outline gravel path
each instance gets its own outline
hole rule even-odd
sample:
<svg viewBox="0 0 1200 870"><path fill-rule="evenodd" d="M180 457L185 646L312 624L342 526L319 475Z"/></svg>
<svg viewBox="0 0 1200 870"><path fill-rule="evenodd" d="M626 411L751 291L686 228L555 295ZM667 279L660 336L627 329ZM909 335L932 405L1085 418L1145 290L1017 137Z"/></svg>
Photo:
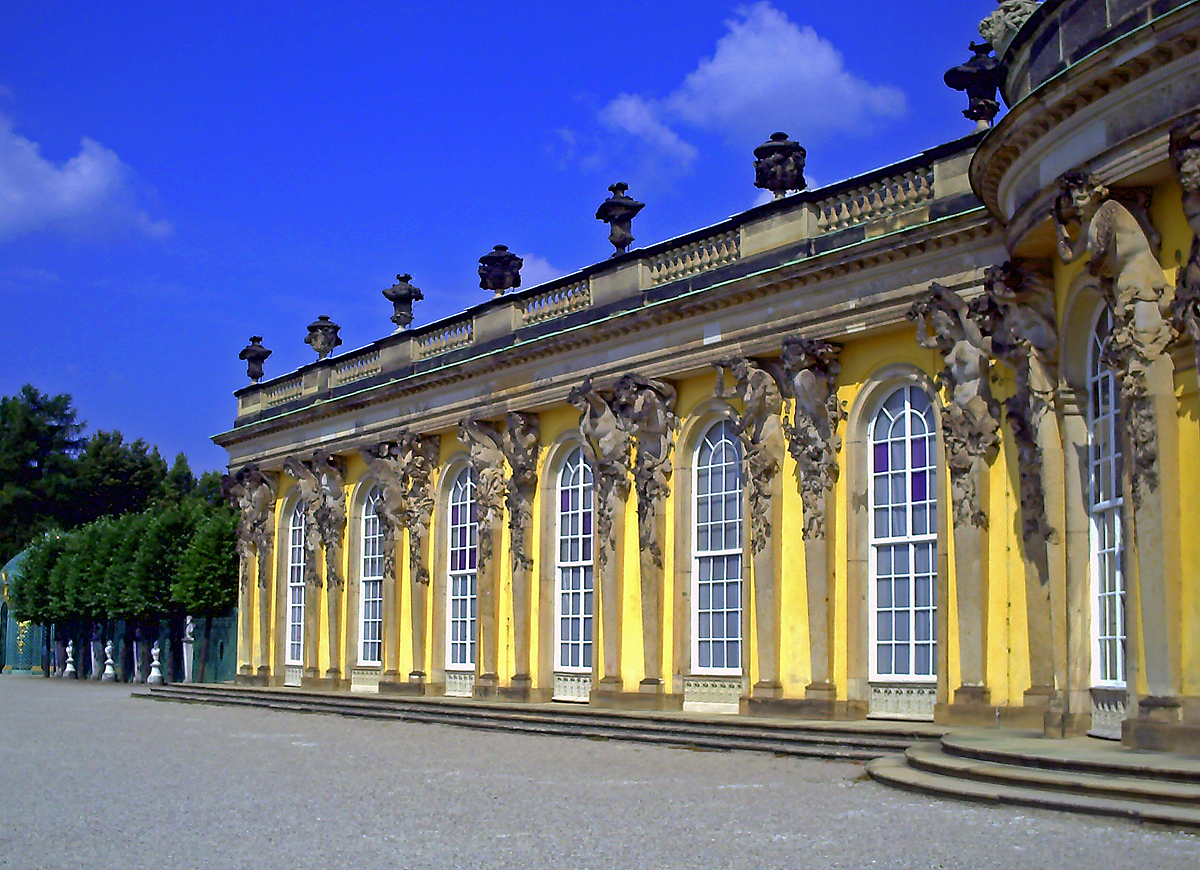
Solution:
<svg viewBox="0 0 1200 870"><path fill-rule="evenodd" d="M1108 869L1195 870L1200 864L1200 837L1049 812L986 807L907 795L865 780L862 766L734 753L695 752L617 742L500 734L438 726L158 702L132 697L128 687L2 676L0 691L0 867L78 870L205 868L357 868L605 868L894 868L970 870L1071 866Z"/></svg>

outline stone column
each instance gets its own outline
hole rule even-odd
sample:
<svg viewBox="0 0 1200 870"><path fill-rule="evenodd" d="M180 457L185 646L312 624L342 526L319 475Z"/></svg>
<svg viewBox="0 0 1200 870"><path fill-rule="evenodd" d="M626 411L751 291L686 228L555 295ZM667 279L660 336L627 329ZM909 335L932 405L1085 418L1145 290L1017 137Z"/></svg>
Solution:
<svg viewBox="0 0 1200 870"><path fill-rule="evenodd" d="M582 384L572 389L566 400L581 412L579 428L584 441L584 450L593 471L595 507L595 554L598 582L602 655L593 657L593 694L612 696L622 691L620 653L625 504L630 490L630 436L613 408L613 398L595 389L588 377Z"/></svg>
<svg viewBox="0 0 1200 870"><path fill-rule="evenodd" d="M345 461L323 450L318 450L313 454L312 467L318 478L320 495L316 516L325 558L325 586L327 593L327 633L329 649L329 666L324 675L327 688L336 689L341 688L342 612L345 585L341 569L343 541L347 523L347 509L344 485Z"/></svg>
<svg viewBox="0 0 1200 870"><path fill-rule="evenodd" d="M532 615L530 608L532 573L533 500L537 489L537 463L540 450L540 430L537 415L513 412L507 415L505 428L501 437L501 445L512 474L507 485L506 502L508 511L512 573L513 621L516 672L505 694L517 699L528 699L532 683L530 675L530 644Z"/></svg>
<svg viewBox="0 0 1200 870"><path fill-rule="evenodd" d="M1088 452L1089 435L1085 409L1088 402L1086 392L1060 391L1063 474L1063 503L1072 507L1064 511L1065 551L1067 570L1064 615L1066 638L1066 655L1063 733L1079 733L1085 731L1092 712L1091 685L1092 638L1091 633L1091 557L1088 479L1090 474Z"/></svg>
<svg viewBox="0 0 1200 870"><path fill-rule="evenodd" d="M269 619L270 608L261 591L264 581L269 585L268 566L263 563L262 553L271 553L274 533L274 507L276 496L275 476L251 464L232 475L223 476L222 482L225 493L229 496L238 512L237 541L239 576L239 656L241 663L238 673L238 681L246 682L254 679L254 666L251 575L254 550L260 554L259 578L259 607L266 610ZM260 652L260 678L266 677L261 671L264 665L270 674L265 646ZM270 634L263 631L260 636L264 645ZM260 614L260 626L264 617Z"/></svg>
<svg viewBox="0 0 1200 870"><path fill-rule="evenodd" d="M679 423L672 410L676 397L676 390L664 381L646 379L634 374L621 376L614 386L613 408L625 428L635 439L636 447L633 471L637 501L643 646L643 676L639 691L656 695L663 692L662 665L662 591L664 583L663 545L666 537L665 499L670 490L669 482L672 470L673 433Z"/></svg>
<svg viewBox="0 0 1200 870"><path fill-rule="evenodd" d="M978 719L990 703L986 669L987 634L986 621L988 546L988 518L985 508L989 503L989 466L999 451L999 408L991 395L989 382L992 339L980 331L987 309L964 301L956 293L935 283L909 312L909 318L917 323L917 343L941 353L946 366L940 378L949 395L942 408L941 422L951 488L961 684L954 693L952 717Z"/></svg>
<svg viewBox="0 0 1200 870"><path fill-rule="evenodd" d="M433 436L419 436L403 431L399 437L408 483L405 520L408 531L409 553L410 600L413 668L409 675L409 684L422 693L425 682L426 634L428 600L430 552L429 531L434 508L433 477L439 454L439 439Z"/></svg>
<svg viewBox="0 0 1200 870"><path fill-rule="evenodd" d="M507 490L507 477L500 435L494 424L467 419L459 424L458 439L470 449L470 463L475 479L474 495L478 510L477 615L477 652L475 693L477 697L493 697L497 692L499 682L498 667L498 639L496 594L499 561L495 552L502 538L503 501Z"/></svg>

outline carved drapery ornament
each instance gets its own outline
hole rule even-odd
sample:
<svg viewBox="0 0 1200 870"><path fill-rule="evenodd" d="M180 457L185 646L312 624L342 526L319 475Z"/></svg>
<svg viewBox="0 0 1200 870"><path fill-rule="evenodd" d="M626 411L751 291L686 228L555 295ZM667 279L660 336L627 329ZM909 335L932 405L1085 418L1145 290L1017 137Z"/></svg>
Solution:
<svg viewBox="0 0 1200 870"><path fill-rule="evenodd" d="M1166 351L1177 335L1173 321L1174 291L1156 257L1141 221L1124 205L1109 196L1109 190L1084 171L1071 171L1061 176L1054 214L1060 259L1068 264L1090 253L1089 270L1100 279L1100 287L1112 311L1113 325L1103 361L1113 369L1120 383L1125 429L1130 448L1129 462L1135 508L1159 486L1159 448L1150 369L1167 358ZM1073 240L1067 225L1078 223L1078 235Z"/></svg>
<svg viewBox="0 0 1200 870"><path fill-rule="evenodd" d="M596 495L596 522L597 560L601 569L607 566L614 547L613 530L614 513L628 496L630 489L630 456L631 438L614 409L612 396L603 394L594 387L589 377L568 393L567 402L580 411L579 429L583 438L585 454L592 468Z"/></svg>
<svg viewBox="0 0 1200 870"><path fill-rule="evenodd" d="M1175 329L1181 334L1189 336L1192 342L1197 371L1200 372L1200 113L1192 113L1172 129L1170 136L1170 151L1171 161L1182 190L1183 209L1188 223L1193 232L1193 242L1187 259L1178 270L1175 295L1172 311Z"/></svg>
<svg viewBox="0 0 1200 870"><path fill-rule="evenodd" d="M475 479L474 497L478 508L478 539L479 561L481 565L491 566L495 547L494 530L501 515L508 488L504 454L499 433L493 423L467 419L460 422L458 430L458 438L469 450L470 456L469 463Z"/></svg>
<svg viewBox="0 0 1200 870"><path fill-rule="evenodd" d="M627 374L618 379L614 387L614 408L624 428L635 438L634 485L638 498L639 545L643 552L648 553L656 567L663 567L662 543L659 539L657 521L670 488L669 481L672 471L671 453L678 419L673 412L676 395L674 387L664 381L644 378L635 374Z"/></svg>
<svg viewBox="0 0 1200 870"><path fill-rule="evenodd" d="M513 412L506 415L506 426L501 436L501 446L512 473L507 485L506 500L510 533L510 550L514 573L521 569L530 570L533 566L532 556L526 549L526 532L531 528L533 499L537 488L537 462L540 451L540 428L537 416L532 414Z"/></svg>
<svg viewBox="0 0 1200 870"><path fill-rule="evenodd" d="M977 473L995 460L1000 444L999 407L991 395L989 380L990 358L993 352L991 337L983 335L979 322L986 312L984 305L969 304L950 289L934 282L929 292L915 302L907 317L917 324L917 341L923 347L936 350L942 355L945 367L937 379L948 396L942 407L943 438L949 467L953 509L956 523L986 529L989 520L980 502Z"/></svg>
<svg viewBox="0 0 1200 870"><path fill-rule="evenodd" d="M768 370L769 363L761 363L745 358L730 358L713 363L719 373L714 395L718 399L738 398L742 401L744 410L742 414L733 413L731 423L742 444L742 470L744 479L749 488L749 515L751 552L756 555L766 547L772 533L771 512L772 484L780 469L783 441L782 415L783 399L777 375ZM735 385L727 385L724 378L726 369L734 376Z"/></svg>
<svg viewBox="0 0 1200 870"><path fill-rule="evenodd" d="M804 514L803 536L807 541L825 537L827 496L839 478L838 454L842 441L836 430L847 414L836 393L836 382L841 370L838 360L842 346L831 342L797 337L785 339L781 358L789 394L795 401L792 419L786 426L789 452L797 463Z"/></svg>

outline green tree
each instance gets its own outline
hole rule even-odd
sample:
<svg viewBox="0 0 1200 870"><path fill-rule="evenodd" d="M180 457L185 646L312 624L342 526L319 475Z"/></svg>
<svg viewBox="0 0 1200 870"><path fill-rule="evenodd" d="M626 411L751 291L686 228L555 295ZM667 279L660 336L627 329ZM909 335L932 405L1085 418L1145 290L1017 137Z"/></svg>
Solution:
<svg viewBox="0 0 1200 870"><path fill-rule="evenodd" d="M15 575L10 584L9 597L14 613L18 619L31 621L37 624L48 625L51 619L50 575L67 543L61 532L48 531L33 540L29 547L20 572Z"/></svg>
<svg viewBox="0 0 1200 870"><path fill-rule="evenodd" d="M127 443L120 432L100 430L88 438L80 455L73 485L72 511L67 520L68 526L80 525L103 516L113 516L145 509L155 498L160 496L169 469L158 451L139 438Z"/></svg>
<svg viewBox="0 0 1200 870"><path fill-rule="evenodd" d="M196 490L197 482L184 453L179 452L165 475L160 488L160 499L167 503L179 503L190 496Z"/></svg>
<svg viewBox="0 0 1200 870"><path fill-rule="evenodd" d="M78 438L84 428L68 394L48 395L27 384L14 396L0 398L0 564L21 550L41 532L55 524L62 524L62 509L70 500L69 485L82 441Z"/></svg>
<svg viewBox="0 0 1200 870"><path fill-rule="evenodd" d="M170 612L170 597L171 585L178 575L184 551L193 534L200 519L199 513L194 504L189 503L155 510L149 513L137 547L137 551L125 588L125 600L126 612L129 617L144 622L161 618Z"/></svg>
<svg viewBox="0 0 1200 870"><path fill-rule="evenodd" d="M200 658L199 679L204 680L214 618L226 613L236 604L238 593L237 521L234 512L227 508L218 508L201 521L181 557L177 578L171 589L172 599L185 613L205 619Z"/></svg>

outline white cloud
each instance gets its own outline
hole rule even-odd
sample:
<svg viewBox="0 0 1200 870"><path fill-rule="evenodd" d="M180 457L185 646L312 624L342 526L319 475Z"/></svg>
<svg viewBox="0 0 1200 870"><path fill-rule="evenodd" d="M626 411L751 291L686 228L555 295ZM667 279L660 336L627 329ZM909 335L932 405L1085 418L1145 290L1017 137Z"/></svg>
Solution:
<svg viewBox="0 0 1200 870"><path fill-rule="evenodd" d="M735 18L726 22L728 32L718 40L713 55L703 59L675 90L661 100L634 94L622 94L600 109L599 120L608 127L622 129L655 151L685 167L696 156L696 148L678 133L672 126L682 124L739 142L765 139L771 132L782 129L803 142L834 132L855 133L870 130L876 123L903 115L907 108L905 94L894 86L872 84L846 70L842 53L808 26L800 26L766 0L735 9Z"/></svg>
<svg viewBox="0 0 1200 870"><path fill-rule="evenodd" d="M131 229L149 237L159 237L171 233L170 222L152 220L140 205L133 185L134 173L112 150L89 138L82 139L79 153L59 166L43 157L38 144L16 133L11 119L0 113L0 241L41 229L101 228L108 229Z"/></svg>
<svg viewBox="0 0 1200 870"><path fill-rule="evenodd" d="M523 261L521 272L521 288L536 286L553 280L564 275L565 271L554 266L545 258L532 254L521 254Z"/></svg>

